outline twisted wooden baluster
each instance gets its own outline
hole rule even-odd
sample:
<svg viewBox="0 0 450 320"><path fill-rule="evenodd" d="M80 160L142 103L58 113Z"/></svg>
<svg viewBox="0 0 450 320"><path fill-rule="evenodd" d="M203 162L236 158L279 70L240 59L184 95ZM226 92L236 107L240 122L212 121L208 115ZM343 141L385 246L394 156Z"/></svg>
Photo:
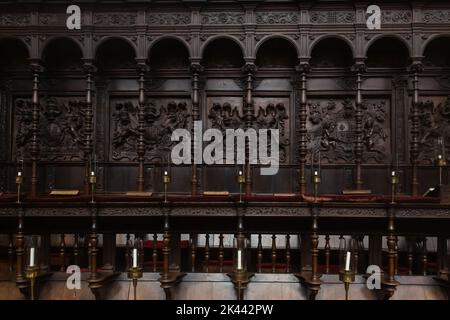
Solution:
<svg viewBox="0 0 450 320"><path fill-rule="evenodd" d="M63 272L65 271L65 250L66 246L65 241L65 234L60 234L60 254L59 252L60 260L60 271Z"/></svg>
<svg viewBox="0 0 450 320"><path fill-rule="evenodd" d="M272 236L272 256L271 254L272 260L272 273L275 273L276 271L277 254L276 241L276 236L274 233Z"/></svg>
<svg viewBox="0 0 450 320"><path fill-rule="evenodd" d="M209 234L206 234L205 237L205 272L207 273L209 272L209 268L210 252L210 247L209 238L210 238Z"/></svg>
<svg viewBox="0 0 450 320"><path fill-rule="evenodd" d="M223 269L224 251L224 246L223 241L224 237L222 233L220 233L219 238L219 272L223 273Z"/></svg>
<svg viewBox="0 0 450 320"><path fill-rule="evenodd" d="M152 258L153 272L156 272L157 270L157 257L158 259L157 246L158 242L157 235L155 232L153 235L153 245Z"/></svg>
<svg viewBox="0 0 450 320"><path fill-rule="evenodd" d="M330 248L331 250L330 243L330 236L327 234L325 237L325 241L326 241L324 249L325 259L325 273L328 274L329 274L330 270L330 253L331 255Z"/></svg>
<svg viewBox="0 0 450 320"><path fill-rule="evenodd" d="M286 273L290 273L291 271L291 260L290 243L290 236L288 233L286 236Z"/></svg>
<svg viewBox="0 0 450 320"><path fill-rule="evenodd" d="M191 250L191 272L195 272L196 260L197 242L197 235L193 234L190 234Z"/></svg>
<svg viewBox="0 0 450 320"><path fill-rule="evenodd" d="M263 258L262 241L262 236L260 233L258 236L257 254L257 272L260 273L262 272L262 262Z"/></svg>

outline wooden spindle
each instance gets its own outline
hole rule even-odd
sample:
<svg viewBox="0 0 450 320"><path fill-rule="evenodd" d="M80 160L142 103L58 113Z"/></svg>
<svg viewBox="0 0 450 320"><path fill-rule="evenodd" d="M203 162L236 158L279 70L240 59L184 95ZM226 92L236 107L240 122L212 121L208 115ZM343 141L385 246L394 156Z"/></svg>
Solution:
<svg viewBox="0 0 450 320"><path fill-rule="evenodd" d="M291 271L291 260L290 243L290 236L288 233L286 236L286 273L290 273Z"/></svg>
<svg viewBox="0 0 450 320"><path fill-rule="evenodd" d="M153 235L152 254L152 260L153 272L156 272L157 270L157 262L158 254L157 250L158 240L158 236L155 232Z"/></svg>
<svg viewBox="0 0 450 320"><path fill-rule="evenodd" d="M139 260L139 264L142 269L144 269L144 261L145 263L144 254L144 246L143 235L142 235L138 237L138 246Z"/></svg>
<svg viewBox="0 0 450 320"><path fill-rule="evenodd" d="M354 257L354 270L355 274L358 274L359 256L359 242L357 237L355 236L353 240L354 246L352 255L353 253Z"/></svg>
<svg viewBox="0 0 450 320"><path fill-rule="evenodd" d="M65 241L65 234L60 234L60 243L59 247L60 247L59 253L60 263L60 271L63 272L65 271L65 250L66 246Z"/></svg>
<svg viewBox="0 0 450 320"><path fill-rule="evenodd" d="M79 266L79 236L76 232L74 235L73 256L73 258L74 264Z"/></svg>
<svg viewBox="0 0 450 320"><path fill-rule="evenodd" d="M209 272L209 268L210 252L210 245L209 240L210 236L211 235L207 234L205 236L205 249L204 247L205 253L204 251L205 257L205 272L207 273Z"/></svg>
<svg viewBox="0 0 450 320"><path fill-rule="evenodd" d="M271 258L272 258L271 262L272 266L272 273L275 273L276 271L277 254L276 241L276 236L274 233L272 236L272 253Z"/></svg>
<svg viewBox="0 0 450 320"><path fill-rule="evenodd" d="M99 275L97 267L97 257L99 252L98 245L97 223L97 219L95 213L94 213L92 217L92 222L90 238L90 247L89 251L90 251L89 257L90 263L90 280L94 280L98 279Z"/></svg>
<svg viewBox="0 0 450 320"><path fill-rule="evenodd" d="M223 272L223 268L224 252L224 245L223 241L224 237L222 233L219 236L219 272L221 273Z"/></svg>
<svg viewBox="0 0 450 320"><path fill-rule="evenodd" d="M422 256L422 267L423 275L426 276L427 274L428 259L427 254L427 239L425 236L423 239Z"/></svg>
<svg viewBox="0 0 450 320"><path fill-rule="evenodd" d="M305 63L302 63L296 67L297 74L295 84L299 87L300 91L297 95L299 110L299 161L300 165L299 176L299 193L302 194L306 193L306 167L307 145L307 118L306 79L306 75L309 70L309 64Z"/></svg>
<svg viewBox="0 0 450 320"><path fill-rule="evenodd" d="M196 261L197 241L197 235L195 234L190 234L191 255L191 272L195 272Z"/></svg>
<svg viewBox="0 0 450 320"><path fill-rule="evenodd" d="M11 233L9 236L8 250L8 254L9 266L8 268L9 272L12 272L14 268L14 251L13 236Z"/></svg>
<svg viewBox="0 0 450 320"><path fill-rule="evenodd" d="M262 240L262 236L260 233L258 236L257 254L257 272L260 273L262 272L262 263L263 257Z"/></svg>
<svg viewBox="0 0 450 320"><path fill-rule="evenodd" d="M407 249L408 247L407 255L408 273L408 275L413 275L413 251L414 241L412 238L408 237L407 240Z"/></svg>
<svg viewBox="0 0 450 320"><path fill-rule="evenodd" d="M328 274L329 274L330 270L330 256L331 252L330 241L330 236L327 234L325 237L325 245L324 249L325 259L325 273Z"/></svg>
<svg viewBox="0 0 450 320"><path fill-rule="evenodd" d="M398 275L398 236L395 236L395 257L394 255L395 259L395 274Z"/></svg>

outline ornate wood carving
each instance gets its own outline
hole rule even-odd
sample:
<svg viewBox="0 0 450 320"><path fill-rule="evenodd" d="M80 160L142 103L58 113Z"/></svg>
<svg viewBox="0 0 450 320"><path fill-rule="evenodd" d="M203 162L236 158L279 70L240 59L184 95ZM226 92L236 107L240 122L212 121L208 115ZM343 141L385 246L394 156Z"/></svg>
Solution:
<svg viewBox="0 0 450 320"><path fill-rule="evenodd" d="M399 10L382 10L381 18L381 22L384 24L397 24L410 23L412 19L412 15L411 11Z"/></svg>
<svg viewBox="0 0 450 320"><path fill-rule="evenodd" d="M147 15L147 23L151 25L182 25L191 23L191 14L189 13L169 13L157 12L159 13L154 12Z"/></svg>
<svg viewBox="0 0 450 320"><path fill-rule="evenodd" d="M243 13L237 12L205 12L201 14L201 20L202 24L243 24L245 21L245 17Z"/></svg>
<svg viewBox="0 0 450 320"><path fill-rule="evenodd" d="M321 10L319 11L310 11L310 19L311 23L316 24L350 24L355 23L355 13L350 11L334 11L336 10L326 11Z"/></svg>
<svg viewBox="0 0 450 320"><path fill-rule="evenodd" d="M256 15L256 20L257 24L294 24L298 23L299 18L298 17L298 13L294 12L271 12L267 11L269 12L257 12Z"/></svg>
<svg viewBox="0 0 450 320"><path fill-rule="evenodd" d="M173 143L170 138L172 133L175 129L182 128L190 130L191 126L191 112L188 99L169 99L163 98L146 101L144 109L144 132L145 156L146 161L152 161L166 159L166 153L170 151ZM112 99L111 104L111 159L114 161L137 161L137 156L136 152L139 134L138 128L139 124L138 114L139 110L137 101L129 99Z"/></svg>
<svg viewBox="0 0 450 320"><path fill-rule="evenodd" d="M308 149L312 152L316 152L320 149L322 158L324 162L333 163L348 163L354 161L354 145L356 134L356 122L355 117L356 109L353 100L348 98L339 101L331 100L324 102L324 99L310 99L307 105L307 123L308 135L307 133ZM382 163L388 157L389 153L389 101L381 99L368 99L363 102L361 107L362 111L362 156L363 162Z"/></svg>
<svg viewBox="0 0 450 320"><path fill-rule="evenodd" d="M15 14L2 14L0 17L0 25L5 26L25 26L29 25L31 20L31 16L28 14L17 14L13 13Z"/></svg>
<svg viewBox="0 0 450 320"><path fill-rule="evenodd" d="M136 22L136 17L137 19L136 13L117 12L119 13L95 13L93 16L93 23L94 25L117 26L125 26L134 25Z"/></svg>
<svg viewBox="0 0 450 320"><path fill-rule="evenodd" d="M450 21L450 10L441 9L437 10L435 9L431 9L433 10L424 10L422 13L423 17L423 21L426 23L449 23Z"/></svg>
<svg viewBox="0 0 450 320"><path fill-rule="evenodd" d="M86 104L81 97L49 97L41 100L40 106L32 107L31 101L27 99L17 98L14 104L16 134L15 139L15 144L16 148L15 153L17 158L29 158L33 156L33 152L40 152L40 159L47 161L81 161L84 157L84 148L86 145L86 123L85 119L86 115ZM40 140L40 146L38 141L38 137Z"/></svg>

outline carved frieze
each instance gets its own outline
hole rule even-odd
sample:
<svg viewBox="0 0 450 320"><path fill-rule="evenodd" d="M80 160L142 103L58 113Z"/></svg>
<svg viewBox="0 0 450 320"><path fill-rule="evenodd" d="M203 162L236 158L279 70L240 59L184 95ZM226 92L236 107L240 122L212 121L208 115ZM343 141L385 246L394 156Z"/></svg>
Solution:
<svg viewBox="0 0 450 320"><path fill-rule="evenodd" d="M442 143L447 147L450 141L450 96L446 97L434 97L424 98L418 107L419 113L419 156L418 158L421 163L432 164L437 158L437 154L444 154Z"/></svg>
<svg viewBox="0 0 450 320"><path fill-rule="evenodd" d="M390 24L397 24L410 23L412 20L412 15L411 11L401 10L382 10L381 18L381 22L383 23Z"/></svg>
<svg viewBox="0 0 450 320"><path fill-rule="evenodd" d="M176 129L183 128L190 130L192 121L191 117L190 102L186 99L157 99L147 101L144 110L144 142L146 150L146 161L160 161L166 159L167 155L174 143L171 139L172 132ZM111 103L111 115L110 119L111 137L111 159L114 161L137 161L137 141L139 136L138 129L138 105L137 100L127 99L113 99Z"/></svg>
<svg viewBox="0 0 450 320"><path fill-rule="evenodd" d="M134 13L124 13L120 12L122 13L95 13L93 17L93 24L96 25L116 26L129 25L134 25L136 22L136 14Z"/></svg>
<svg viewBox="0 0 450 320"><path fill-rule="evenodd" d="M201 20L202 24L243 24L245 21L244 14L239 12L206 12L201 14Z"/></svg>
<svg viewBox="0 0 450 320"><path fill-rule="evenodd" d="M348 163L354 161L354 154L355 132L356 127L355 118L355 106L353 100L348 98L341 100L333 100L325 101L321 99L313 99L308 101L307 108L307 147L310 151L307 153L310 155L320 150L322 161L329 163ZM388 113L389 107L388 101L384 100L368 100L363 102L362 108L363 114L362 125L363 123L363 161L367 163L382 163L387 158L389 151L389 117Z"/></svg>
<svg viewBox="0 0 450 320"><path fill-rule="evenodd" d="M310 19L311 23L316 24L348 24L355 23L355 13L351 11L325 11L322 10L318 11L310 11Z"/></svg>
<svg viewBox="0 0 450 320"><path fill-rule="evenodd" d="M298 23L299 20L298 13L294 12L271 12L267 11L269 12L257 12L256 15L256 22L259 24L294 24Z"/></svg>
<svg viewBox="0 0 450 320"><path fill-rule="evenodd" d="M31 19L29 14L1 14L0 17L0 25L7 26L15 25L20 26L25 26L30 24Z"/></svg>
<svg viewBox="0 0 450 320"><path fill-rule="evenodd" d="M83 159L84 133L84 110L85 106L83 98L65 97L49 97L41 100L40 105L39 128L40 152L40 159L47 161L78 161ZM31 122L32 118L32 111L30 99L15 99L14 105L15 139L15 157L24 159L29 158L29 145L32 134Z"/></svg>
<svg viewBox="0 0 450 320"><path fill-rule="evenodd" d="M438 10L434 9L432 10L424 10L422 14L423 14L423 21L426 23L450 23L450 10Z"/></svg>
<svg viewBox="0 0 450 320"><path fill-rule="evenodd" d="M189 24L191 21L191 17L190 13L149 13L147 16L147 23L151 25L182 25Z"/></svg>

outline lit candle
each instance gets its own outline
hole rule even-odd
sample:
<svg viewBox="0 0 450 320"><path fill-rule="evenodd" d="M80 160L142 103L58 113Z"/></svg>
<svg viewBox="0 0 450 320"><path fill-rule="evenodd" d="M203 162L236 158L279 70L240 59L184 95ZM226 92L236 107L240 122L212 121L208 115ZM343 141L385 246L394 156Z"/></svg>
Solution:
<svg viewBox="0 0 450 320"><path fill-rule="evenodd" d="M242 171L240 170L238 174L240 175L238 176L242 176Z"/></svg>
<svg viewBox="0 0 450 320"><path fill-rule="evenodd" d="M33 247L31 248L30 249L30 262L29 266L32 267L34 267L35 263L35 248Z"/></svg>
<svg viewBox="0 0 450 320"><path fill-rule="evenodd" d="M438 160L441 160L442 159L442 155L439 154L438 156Z"/></svg>
<svg viewBox="0 0 450 320"><path fill-rule="evenodd" d="M314 171L314 176L318 176L318 171Z"/></svg>
<svg viewBox="0 0 450 320"><path fill-rule="evenodd" d="M22 172L20 170L18 173L19 178L22 174Z"/></svg>
<svg viewBox="0 0 450 320"><path fill-rule="evenodd" d="M345 270L346 271L350 271L350 259L351 255L350 251L347 251L346 255Z"/></svg>
<svg viewBox="0 0 450 320"><path fill-rule="evenodd" d="M164 176L168 176L168 171L164 171Z"/></svg>
<svg viewBox="0 0 450 320"><path fill-rule="evenodd" d="M394 172L393 170L391 173L392 176L395 176L396 174L395 170Z"/></svg>
<svg viewBox="0 0 450 320"><path fill-rule="evenodd" d="M135 247L133 250L133 268L137 268L137 250Z"/></svg>
<svg viewBox="0 0 450 320"><path fill-rule="evenodd" d="M95 174L95 172L93 171L91 171L91 176L94 176Z"/></svg>
<svg viewBox="0 0 450 320"><path fill-rule="evenodd" d="M238 249L237 254L237 268L238 270L242 270L243 269L242 262L242 250L240 249Z"/></svg>

